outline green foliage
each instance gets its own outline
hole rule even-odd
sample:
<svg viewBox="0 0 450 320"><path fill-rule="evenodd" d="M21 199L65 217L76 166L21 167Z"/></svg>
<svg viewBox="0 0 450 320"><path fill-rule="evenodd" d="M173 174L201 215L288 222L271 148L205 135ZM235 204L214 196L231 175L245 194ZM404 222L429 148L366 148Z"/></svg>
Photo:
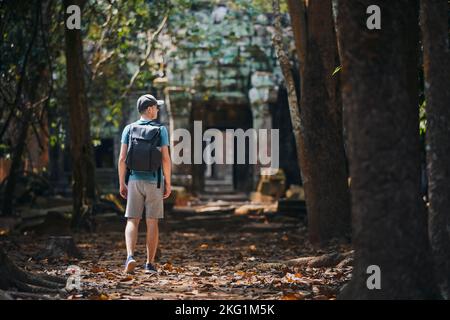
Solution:
<svg viewBox="0 0 450 320"><path fill-rule="evenodd" d="M427 122L426 117L426 100L423 100L423 101L419 107L419 129L420 135L425 135L426 131L426 126Z"/></svg>
<svg viewBox="0 0 450 320"><path fill-rule="evenodd" d="M272 0L252 0L252 5L260 11L266 13L271 13L273 12L272 5ZM287 13L288 11L288 7L286 1L282 0L280 0L280 12L283 13Z"/></svg>
<svg viewBox="0 0 450 320"><path fill-rule="evenodd" d="M44 10L42 1L3 1L0 6L0 129L0 142L3 146L1 154L5 154L6 150L11 150L16 142L15 130L19 130L25 115L29 116L29 126L33 128L33 132L39 131L42 125L43 111L51 90L51 60L52 42L49 38L49 31L52 27L53 21L46 25L47 18L44 14L51 14L53 9Z"/></svg>
<svg viewBox="0 0 450 320"><path fill-rule="evenodd" d="M90 1L85 13L86 29L84 39L85 58L88 67L87 88L87 93L91 117L91 125L93 129L93 138L98 139L100 135L106 135L114 133L121 123L122 111L130 107L124 93L137 67L145 58L145 54L148 44L148 35L156 30L165 15L169 14L172 4L169 0L152 1L138 0L128 1ZM139 74L133 86L134 90L149 90L151 82L156 76L157 67L154 61L148 60L144 71Z"/></svg>
<svg viewBox="0 0 450 320"><path fill-rule="evenodd" d="M332 76L333 76L339 72L341 71L342 67L343 66L339 66L337 67L336 67L332 74Z"/></svg>

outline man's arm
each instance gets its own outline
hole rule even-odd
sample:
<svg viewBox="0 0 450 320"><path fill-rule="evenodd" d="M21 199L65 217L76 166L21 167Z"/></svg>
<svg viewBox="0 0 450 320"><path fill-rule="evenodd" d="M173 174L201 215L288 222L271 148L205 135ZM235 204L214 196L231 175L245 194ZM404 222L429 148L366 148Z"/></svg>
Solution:
<svg viewBox="0 0 450 320"><path fill-rule="evenodd" d="M171 161L168 146L163 146L161 147L162 157L162 166L164 178L164 193L163 198L165 199L169 197L171 192Z"/></svg>
<svg viewBox="0 0 450 320"><path fill-rule="evenodd" d="M121 146L118 164L119 183L120 185L120 194L123 198L127 199L127 187L125 183L126 171L127 171L126 162L126 157L127 153L128 145L122 143Z"/></svg>

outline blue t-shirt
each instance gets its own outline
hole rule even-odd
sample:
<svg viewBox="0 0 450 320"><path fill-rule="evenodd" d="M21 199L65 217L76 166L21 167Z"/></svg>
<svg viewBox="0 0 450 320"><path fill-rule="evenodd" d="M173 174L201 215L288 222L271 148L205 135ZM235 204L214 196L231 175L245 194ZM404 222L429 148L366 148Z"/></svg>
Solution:
<svg viewBox="0 0 450 320"><path fill-rule="evenodd" d="M152 172L148 171L139 171L131 170L129 181L134 180L143 180L148 181L153 183L157 183L157 171ZM169 146L169 141L168 132L165 126L160 126L160 146ZM128 144L129 140L130 124L124 128L122 135L121 142L123 144ZM135 124L143 125L148 124L152 121L141 119L137 121L136 120ZM161 175L162 183L164 180L163 171L161 167Z"/></svg>

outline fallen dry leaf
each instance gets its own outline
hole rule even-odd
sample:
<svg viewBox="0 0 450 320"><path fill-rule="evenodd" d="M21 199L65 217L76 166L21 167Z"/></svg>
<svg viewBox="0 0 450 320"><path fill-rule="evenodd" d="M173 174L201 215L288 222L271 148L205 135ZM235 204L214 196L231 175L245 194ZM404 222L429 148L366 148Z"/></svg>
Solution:
<svg viewBox="0 0 450 320"><path fill-rule="evenodd" d="M109 296L110 299L112 300L116 300L121 299L121 295L122 296L120 293L116 292L112 293Z"/></svg>
<svg viewBox="0 0 450 320"><path fill-rule="evenodd" d="M302 300L304 299L304 295L296 293L286 293L288 294L284 294L281 298L281 300Z"/></svg>
<svg viewBox="0 0 450 320"><path fill-rule="evenodd" d="M110 300L109 296L106 294L102 293L99 295L94 295L89 297L90 300Z"/></svg>
<svg viewBox="0 0 450 320"><path fill-rule="evenodd" d="M161 267L165 270L169 272L172 272L174 269L173 265L169 262L166 263Z"/></svg>
<svg viewBox="0 0 450 320"><path fill-rule="evenodd" d="M95 266L91 268L90 272L95 273L105 272L106 270L105 268L97 267L99 266Z"/></svg>
<svg viewBox="0 0 450 320"><path fill-rule="evenodd" d="M112 280L117 278L114 274L110 273L106 273L105 276L108 280Z"/></svg>
<svg viewBox="0 0 450 320"><path fill-rule="evenodd" d="M125 277L120 279L120 282L126 282L134 280L134 278L130 275L129 275Z"/></svg>

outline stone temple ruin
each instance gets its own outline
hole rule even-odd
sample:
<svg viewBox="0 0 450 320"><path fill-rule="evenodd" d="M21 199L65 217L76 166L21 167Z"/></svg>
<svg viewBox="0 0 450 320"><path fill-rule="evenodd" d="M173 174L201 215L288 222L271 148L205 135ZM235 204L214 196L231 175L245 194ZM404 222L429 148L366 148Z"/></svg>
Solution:
<svg viewBox="0 0 450 320"><path fill-rule="evenodd" d="M242 128L269 129L273 127L272 110L277 104L282 76L272 43L272 33L271 16L244 10L236 10L225 5L215 5L206 0L184 15L189 15L196 23L189 23L189 30L181 22L187 18L178 16L171 17L170 25L172 37L167 33L161 36L162 44L161 50L166 53L163 62L165 68L163 77L158 78L153 82L155 94L165 99L166 106L161 113L161 122L167 124L172 132L177 128L184 128L191 131L195 120L202 121L204 130L214 128L221 130ZM198 191L235 191L248 192L254 189L259 179L260 171L257 165L218 164L206 165L188 165L182 164L173 166L173 183ZM286 40L290 37L290 28L285 29ZM279 151L283 158L283 150Z"/></svg>

